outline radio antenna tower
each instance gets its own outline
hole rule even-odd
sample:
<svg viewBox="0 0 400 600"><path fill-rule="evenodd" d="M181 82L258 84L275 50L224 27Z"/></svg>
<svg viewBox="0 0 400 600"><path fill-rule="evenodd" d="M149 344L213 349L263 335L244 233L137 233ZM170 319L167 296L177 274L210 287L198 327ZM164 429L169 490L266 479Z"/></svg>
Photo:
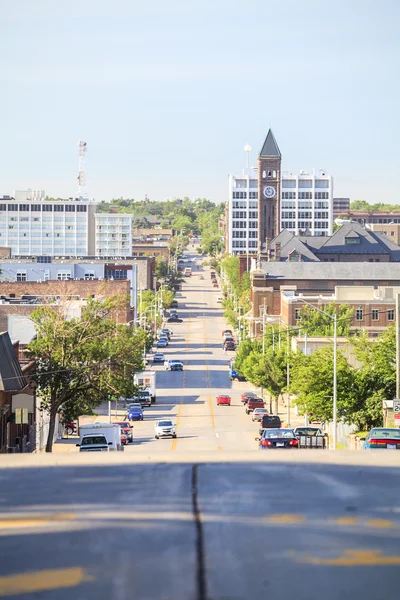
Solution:
<svg viewBox="0 0 400 600"><path fill-rule="evenodd" d="M83 141L78 141L79 165L78 178L77 176L78 184L78 198L87 198L86 179L86 159L85 159L87 148L87 143Z"/></svg>

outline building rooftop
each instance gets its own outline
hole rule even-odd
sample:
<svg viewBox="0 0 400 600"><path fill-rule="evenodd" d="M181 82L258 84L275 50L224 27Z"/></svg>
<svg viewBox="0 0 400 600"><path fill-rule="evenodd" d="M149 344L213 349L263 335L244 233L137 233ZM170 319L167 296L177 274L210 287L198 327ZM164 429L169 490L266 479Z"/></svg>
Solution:
<svg viewBox="0 0 400 600"><path fill-rule="evenodd" d="M0 333L0 353L1 357L0 366L0 391L19 391L24 388L27 384L22 372L17 356L9 335L7 331Z"/></svg>
<svg viewBox="0 0 400 600"><path fill-rule="evenodd" d="M362 262L271 262L261 261L261 270L267 279L320 280L349 280L354 281L369 280L400 281L400 263L380 262L378 263ZM259 268L257 272L261 275Z"/></svg>
<svg viewBox="0 0 400 600"><path fill-rule="evenodd" d="M259 157L275 157L280 158L281 154L271 129L269 129L268 133L262 148L260 152Z"/></svg>

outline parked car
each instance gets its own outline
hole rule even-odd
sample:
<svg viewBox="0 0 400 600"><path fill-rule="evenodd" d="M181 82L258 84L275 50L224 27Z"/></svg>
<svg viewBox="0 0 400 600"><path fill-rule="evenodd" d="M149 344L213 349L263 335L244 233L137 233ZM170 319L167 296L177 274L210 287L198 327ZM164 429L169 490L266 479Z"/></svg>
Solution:
<svg viewBox="0 0 400 600"><path fill-rule="evenodd" d="M157 340L157 348L166 348L168 345L168 341L164 338ZM168 322L170 320L169 318Z"/></svg>
<svg viewBox="0 0 400 600"><path fill-rule="evenodd" d="M258 398L257 394L253 392L243 392L241 396L241 401L245 404L247 404L248 400Z"/></svg>
<svg viewBox="0 0 400 600"><path fill-rule="evenodd" d="M124 434L126 437L127 443L132 443L133 441L133 430L132 432L133 427L130 425L128 421L119 421L117 422L113 422L113 424L118 425L120 426L121 430L121 434Z"/></svg>
<svg viewBox="0 0 400 600"><path fill-rule="evenodd" d="M366 450L379 449L386 449L391 450L400 449L400 429L394 428L373 428L365 438L360 438L364 442L362 445L362 449Z"/></svg>
<svg viewBox="0 0 400 600"><path fill-rule="evenodd" d="M178 315L178 311L176 309L172 309L171 308L170 313L171 316L176 315L176 316Z"/></svg>
<svg viewBox="0 0 400 600"><path fill-rule="evenodd" d="M263 400L259 398L252 398L248 400L245 410L246 414L250 414L255 408L265 408L265 404Z"/></svg>
<svg viewBox="0 0 400 600"><path fill-rule="evenodd" d="M268 410L264 408L255 408L252 413L252 421L261 421L263 416L268 414Z"/></svg>
<svg viewBox="0 0 400 600"><path fill-rule="evenodd" d="M170 308L178 308L178 304L177 300L173 300L171 303Z"/></svg>
<svg viewBox="0 0 400 600"><path fill-rule="evenodd" d="M261 437L254 438L259 442L259 450L276 449L298 449L299 443L292 429L280 429L266 429L263 433Z"/></svg>
<svg viewBox="0 0 400 600"><path fill-rule="evenodd" d="M227 340L229 341L224 342L223 346L226 350L233 351L235 350L235 345L234 341Z"/></svg>
<svg viewBox="0 0 400 600"><path fill-rule="evenodd" d="M216 402L217 400L217 405L231 405L231 398L230 396L225 394L220 394L222 395L217 396Z"/></svg>
<svg viewBox="0 0 400 600"><path fill-rule="evenodd" d="M219 286L218 282L213 282L213 287L219 287Z"/></svg>
<svg viewBox="0 0 400 600"><path fill-rule="evenodd" d="M168 338L170 339L171 338L173 334L173 330L168 328L163 328L161 331L166 334L167 334Z"/></svg>
<svg viewBox="0 0 400 600"><path fill-rule="evenodd" d="M171 334L170 336L169 330L165 329L160 329L157 331L157 335L160 337L167 337L168 340L170 340Z"/></svg>
<svg viewBox="0 0 400 600"><path fill-rule="evenodd" d="M232 337L233 333L232 330L228 329L222 331L222 336L229 335L231 335Z"/></svg>
<svg viewBox="0 0 400 600"><path fill-rule="evenodd" d="M222 296L218 296L217 299L217 303L221 303L223 302L223 298Z"/></svg>
<svg viewBox="0 0 400 600"><path fill-rule="evenodd" d="M281 420L279 416L275 415L264 415L261 422L259 430L259 434L262 435L263 431L266 429L277 429L281 428Z"/></svg>
<svg viewBox="0 0 400 600"><path fill-rule="evenodd" d="M166 343L168 347L169 344L169 340L167 335L165 334L163 334L159 336L158 341L164 340Z"/></svg>
<svg viewBox="0 0 400 600"><path fill-rule="evenodd" d="M182 319L175 316L172 316L167 319L168 324L169 323L182 323L183 321Z"/></svg>
<svg viewBox="0 0 400 600"><path fill-rule="evenodd" d="M170 419L162 419L156 422L155 429L155 439L159 439L161 437L170 437L177 438L176 430L175 426Z"/></svg>
<svg viewBox="0 0 400 600"><path fill-rule="evenodd" d="M156 352L153 357L153 363L163 363L165 360L165 356L164 354L160 352Z"/></svg>
<svg viewBox="0 0 400 600"><path fill-rule="evenodd" d="M137 404L130 404L128 407L127 413L127 417L129 421L143 421L144 416L143 409L140 403L135 403Z"/></svg>

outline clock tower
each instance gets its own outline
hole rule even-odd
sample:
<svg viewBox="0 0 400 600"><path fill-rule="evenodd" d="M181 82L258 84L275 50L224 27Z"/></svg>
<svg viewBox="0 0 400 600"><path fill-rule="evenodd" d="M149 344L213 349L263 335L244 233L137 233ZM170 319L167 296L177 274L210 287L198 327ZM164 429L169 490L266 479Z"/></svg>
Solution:
<svg viewBox="0 0 400 600"><path fill-rule="evenodd" d="M279 234L280 215L281 179L281 154L271 129L269 129L266 139L258 157L258 233L259 253L265 250L268 241L270 241Z"/></svg>

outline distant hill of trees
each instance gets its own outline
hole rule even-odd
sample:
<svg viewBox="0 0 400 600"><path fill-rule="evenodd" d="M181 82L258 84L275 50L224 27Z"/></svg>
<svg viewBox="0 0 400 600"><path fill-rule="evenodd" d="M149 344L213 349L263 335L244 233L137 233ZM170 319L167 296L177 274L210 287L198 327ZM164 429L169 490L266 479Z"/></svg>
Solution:
<svg viewBox="0 0 400 600"><path fill-rule="evenodd" d="M350 210L355 211L360 211L371 212L375 211L386 212L400 212L400 204L390 204L382 203L370 204L363 200L354 200L350 205Z"/></svg>

